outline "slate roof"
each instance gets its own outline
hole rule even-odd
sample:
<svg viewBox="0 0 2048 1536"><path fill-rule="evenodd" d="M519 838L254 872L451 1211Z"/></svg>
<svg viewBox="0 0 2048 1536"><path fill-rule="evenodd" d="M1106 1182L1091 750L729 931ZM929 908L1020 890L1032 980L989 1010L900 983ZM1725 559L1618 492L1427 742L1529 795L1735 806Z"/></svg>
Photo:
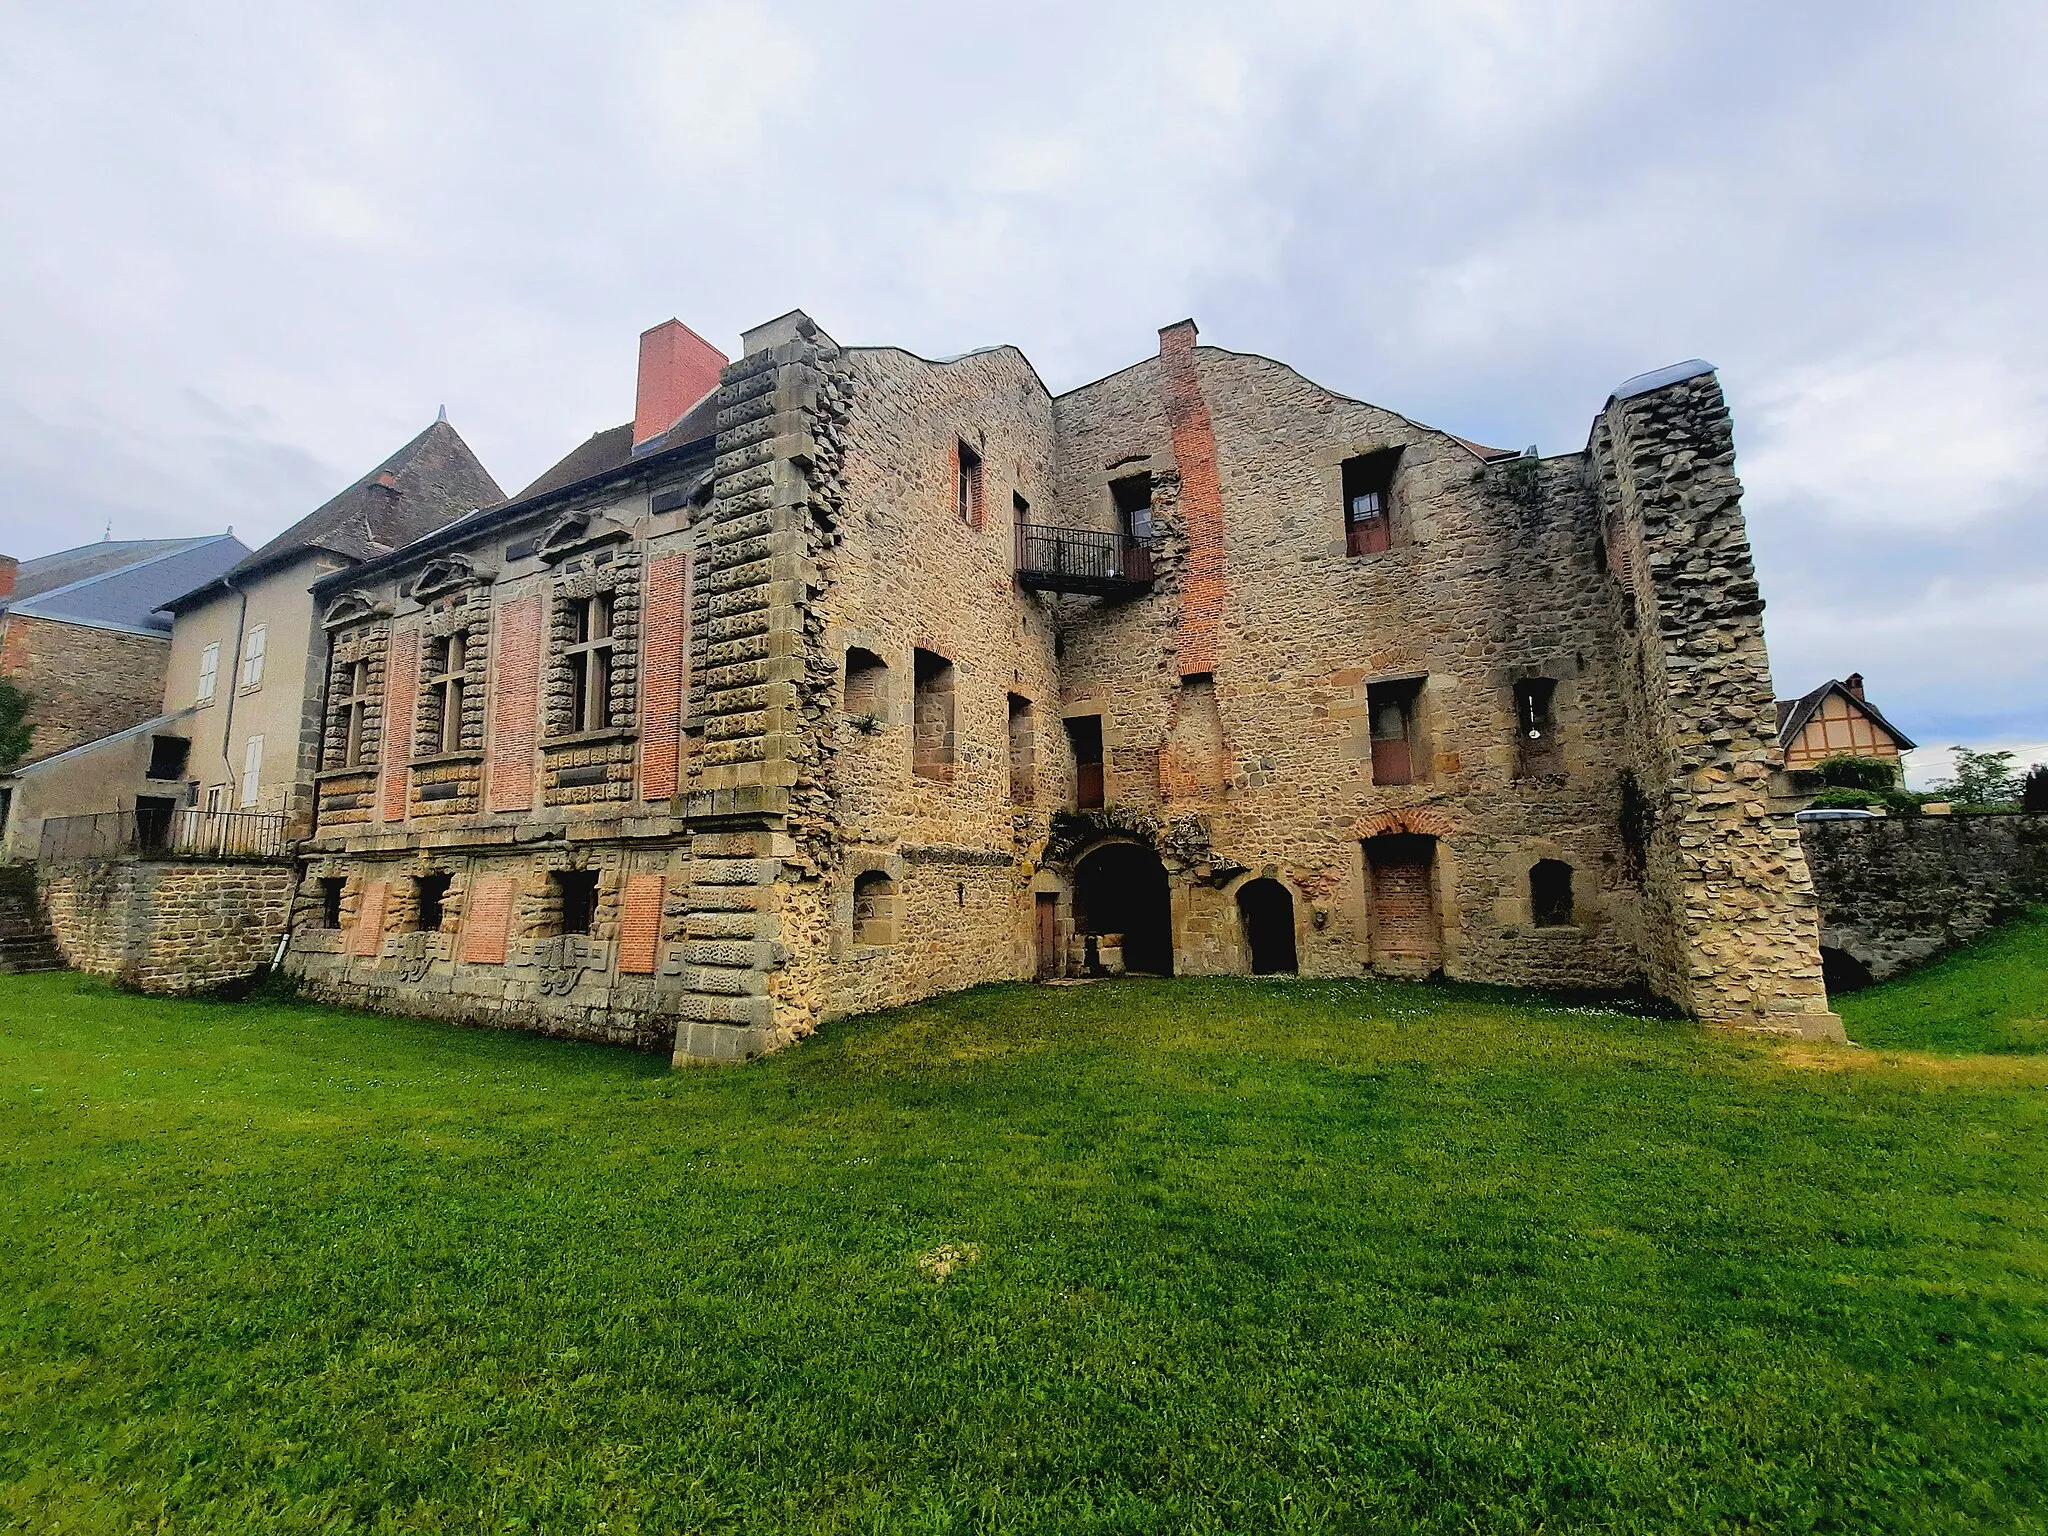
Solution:
<svg viewBox="0 0 2048 1536"><path fill-rule="evenodd" d="M246 546L229 534L190 539L107 541L22 562L14 594L0 602L0 611L97 627L156 634L170 633L169 604L197 584L212 581L250 554Z"/></svg>
<svg viewBox="0 0 2048 1536"><path fill-rule="evenodd" d="M451 425L439 419L371 471L224 573L228 579L259 572L314 550L327 551L356 564L394 550L476 509L502 503L504 492ZM182 610L226 588L216 579L183 593L174 606Z"/></svg>
<svg viewBox="0 0 2048 1536"><path fill-rule="evenodd" d="M1780 746L1789 746L1830 693L1838 692L1854 706L1893 736L1902 751L1913 750L1916 744L1894 725L1869 701L1854 694L1840 680L1830 680L1797 699L1775 701Z"/></svg>
<svg viewBox="0 0 2048 1536"><path fill-rule="evenodd" d="M624 467L649 455L712 437L716 433L718 409L717 390L713 389L689 408L671 427L635 448L632 440L633 426L631 422L597 432L510 499L515 503L530 500Z"/></svg>

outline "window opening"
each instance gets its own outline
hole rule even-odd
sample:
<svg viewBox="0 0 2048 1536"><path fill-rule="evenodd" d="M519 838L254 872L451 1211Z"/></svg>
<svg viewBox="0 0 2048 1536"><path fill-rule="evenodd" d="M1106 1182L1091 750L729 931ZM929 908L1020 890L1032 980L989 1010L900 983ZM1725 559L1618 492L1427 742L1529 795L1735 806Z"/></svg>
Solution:
<svg viewBox="0 0 2048 1536"><path fill-rule="evenodd" d="M342 906L346 882L343 877L324 877L319 881L320 903L320 926L325 929L333 930L341 928Z"/></svg>
<svg viewBox="0 0 2048 1536"><path fill-rule="evenodd" d="M359 767L364 759L366 723L369 705L369 661L359 659L349 665L345 694L342 704L345 728L343 767Z"/></svg>
<svg viewBox="0 0 2048 1536"><path fill-rule="evenodd" d="M883 871L871 870L859 874L855 881L853 899L853 941L857 946L876 947L892 945L895 941L895 884Z"/></svg>
<svg viewBox="0 0 2048 1536"><path fill-rule="evenodd" d="M1529 876L1532 915L1535 927L1552 927L1571 926L1573 922L1573 870L1569 864L1553 859L1543 859L1532 866Z"/></svg>
<svg viewBox="0 0 2048 1536"><path fill-rule="evenodd" d="M1149 473L1120 478L1111 482L1111 493L1118 520L1119 530L1124 538L1149 544L1153 530L1153 506L1151 477Z"/></svg>
<svg viewBox="0 0 2048 1536"><path fill-rule="evenodd" d="M1031 805L1035 796L1035 739L1033 729L1033 710L1030 700L1012 692L1008 697L1008 737L1010 798L1014 805Z"/></svg>
<svg viewBox="0 0 2048 1536"><path fill-rule="evenodd" d="M262 681L267 643L267 626L260 623L251 627L245 636L241 683L244 688L259 687Z"/></svg>
<svg viewBox="0 0 2048 1536"><path fill-rule="evenodd" d="M1098 714L1068 718L1065 723L1076 765L1076 809L1101 808L1105 803L1105 785L1102 719Z"/></svg>
<svg viewBox="0 0 2048 1536"><path fill-rule="evenodd" d="M147 778L160 781L175 780L184 777L189 759L189 739L171 736L156 736L151 739L151 753L146 773Z"/></svg>
<svg viewBox="0 0 2048 1536"><path fill-rule="evenodd" d="M963 441L957 444L956 467L956 510L962 521L974 527L982 526L982 457L977 451Z"/></svg>
<svg viewBox="0 0 2048 1536"><path fill-rule="evenodd" d="M138 842L143 853L160 853L169 851L176 803L171 797L151 796L137 796L135 804Z"/></svg>
<svg viewBox="0 0 2048 1536"><path fill-rule="evenodd" d="M843 706L845 714L878 724L885 718L887 666L881 657L862 647L849 647L845 654L845 680L843 692Z"/></svg>
<svg viewBox="0 0 2048 1536"><path fill-rule="evenodd" d="M1416 748L1416 718L1421 682L1417 680L1370 684L1367 695L1374 785L1399 785L1423 781L1426 775L1418 772L1420 754Z"/></svg>
<svg viewBox="0 0 2048 1536"><path fill-rule="evenodd" d="M552 879L559 904L559 933L566 935L586 935L591 932L597 905L598 873L593 870L563 870L554 872Z"/></svg>
<svg viewBox="0 0 2048 1536"><path fill-rule="evenodd" d="M1517 682L1514 689L1517 727L1517 776L1533 776L1562 773L1554 716L1555 679L1533 678Z"/></svg>
<svg viewBox="0 0 2048 1536"><path fill-rule="evenodd" d="M438 738L434 745L439 752L450 753L460 750L462 743L462 720L466 689L467 632L457 632L437 642L435 666L428 684L438 718Z"/></svg>
<svg viewBox="0 0 2048 1536"><path fill-rule="evenodd" d="M199 673L196 690L196 701L202 704L213 702L216 692L220 645L215 641L204 647L201 653Z"/></svg>
<svg viewBox="0 0 2048 1536"><path fill-rule="evenodd" d="M1347 555L1353 556L1381 552L1391 548L1391 496L1394 475L1400 450L1391 449L1351 458L1342 464L1342 487Z"/></svg>
<svg viewBox="0 0 2048 1536"><path fill-rule="evenodd" d="M573 639L566 652L571 678L571 710L570 729L572 733L608 728L611 723L611 688L613 665L613 598L609 592L575 600Z"/></svg>
<svg viewBox="0 0 2048 1536"><path fill-rule="evenodd" d="M920 777L938 780L952 780L955 769L955 668L945 657L921 649L914 652L913 773Z"/></svg>
<svg viewBox="0 0 2048 1536"><path fill-rule="evenodd" d="M442 929L445 913L445 899L453 878L445 872L415 877L416 917L415 926L418 931L433 932Z"/></svg>

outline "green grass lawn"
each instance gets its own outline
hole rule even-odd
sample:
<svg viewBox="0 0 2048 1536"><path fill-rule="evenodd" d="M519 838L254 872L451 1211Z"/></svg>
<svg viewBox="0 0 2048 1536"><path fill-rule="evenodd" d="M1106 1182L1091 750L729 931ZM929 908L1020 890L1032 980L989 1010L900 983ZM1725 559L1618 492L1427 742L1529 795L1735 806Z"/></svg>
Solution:
<svg viewBox="0 0 2048 1536"><path fill-rule="evenodd" d="M833 1026L809 1045L743 1069L684 1071L619 1051L298 1006L144 1001L67 974L0 979L0 1524L39 1531L1771 1531L2048 1532L2048 1054L2020 1054L2022 1005L1993 1030L1953 1023L1996 987L2048 993L2048 922L1844 1008L1890 1051L1778 1044L1486 991L1389 984L1222 981L995 988Z"/></svg>

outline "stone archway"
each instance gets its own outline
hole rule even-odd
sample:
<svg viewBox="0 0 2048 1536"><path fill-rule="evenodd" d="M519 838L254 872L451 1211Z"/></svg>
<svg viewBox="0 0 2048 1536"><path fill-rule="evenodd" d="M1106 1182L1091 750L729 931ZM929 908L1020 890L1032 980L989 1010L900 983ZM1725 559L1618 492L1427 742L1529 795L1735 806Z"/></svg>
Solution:
<svg viewBox="0 0 2048 1536"><path fill-rule="evenodd" d="M1130 972L1167 976L1173 973L1173 938L1170 896L1166 873L1158 854L1145 845L1118 841L1100 845L1078 860L1074 881L1076 934L1084 936L1120 936L1123 969Z"/></svg>
<svg viewBox="0 0 2048 1536"><path fill-rule="evenodd" d="M1253 975L1298 974L1299 967L1296 941L1294 899L1288 888L1274 878L1255 878L1242 883L1235 894Z"/></svg>

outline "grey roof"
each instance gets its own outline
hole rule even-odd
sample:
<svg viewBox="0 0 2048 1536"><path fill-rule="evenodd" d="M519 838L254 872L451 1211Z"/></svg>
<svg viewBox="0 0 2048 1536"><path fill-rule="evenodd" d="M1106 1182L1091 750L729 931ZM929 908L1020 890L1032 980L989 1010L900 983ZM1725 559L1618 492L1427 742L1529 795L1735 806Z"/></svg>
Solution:
<svg viewBox="0 0 2048 1536"><path fill-rule="evenodd" d="M1778 725L1778 740L1781 746L1789 745L1830 693L1838 693L1894 737L1901 751L1912 751L1917 745L1894 725L1870 702L1852 692L1840 680L1830 680L1797 699L1775 701Z"/></svg>
<svg viewBox="0 0 2048 1536"><path fill-rule="evenodd" d="M250 554L246 546L229 534L193 539L107 542L22 563L30 581L17 580L16 592L0 608L11 613L96 627L165 635L172 628L167 605L197 584L213 580ZM53 584L56 574L67 579Z"/></svg>
<svg viewBox="0 0 2048 1536"><path fill-rule="evenodd" d="M223 574L229 579L266 569L311 551L327 551L356 563L390 552L476 509L504 501L504 493L452 426L439 419L371 471ZM225 589L225 582L210 580L182 594L174 606L182 609Z"/></svg>
<svg viewBox="0 0 2048 1536"><path fill-rule="evenodd" d="M1629 399L1675 383L1715 372L1714 365L1702 359L1695 358L1631 377L1617 386L1610 399L1615 400Z"/></svg>
<svg viewBox="0 0 2048 1536"><path fill-rule="evenodd" d="M717 431L718 391L714 388L692 405L673 425L635 448L632 422L594 433L510 500L518 504L622 468L652 455L712 437Z"/></svg>

